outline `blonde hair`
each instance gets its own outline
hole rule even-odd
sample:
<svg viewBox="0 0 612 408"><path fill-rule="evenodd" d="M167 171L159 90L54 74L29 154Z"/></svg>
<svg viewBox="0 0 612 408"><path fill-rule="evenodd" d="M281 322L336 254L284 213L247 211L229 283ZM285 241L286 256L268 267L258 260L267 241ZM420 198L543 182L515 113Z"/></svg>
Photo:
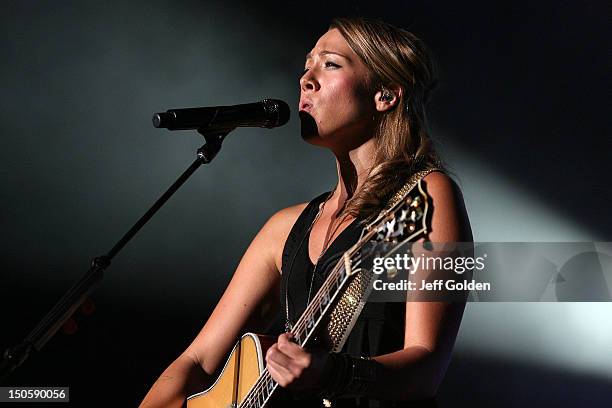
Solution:
<svg viewBox="0 0 612 408"><path fill-rule="evenodd" d="M430 167L442 167L428 133L425 107L437 82L436 67L424 43L412 33L382 21L351 17L334 19L328 29L338 29L351 48L361 59L370 71L368 82L375 89L381 90L394 84L400 86L402 91L395 107L380 114L378 118L375 136L375 155L372 168L362 187L347 203L343 212L348 215L359 216L366 218L374 216L384 207L391 195L401 188L409 176L418 171Z"/></svg>

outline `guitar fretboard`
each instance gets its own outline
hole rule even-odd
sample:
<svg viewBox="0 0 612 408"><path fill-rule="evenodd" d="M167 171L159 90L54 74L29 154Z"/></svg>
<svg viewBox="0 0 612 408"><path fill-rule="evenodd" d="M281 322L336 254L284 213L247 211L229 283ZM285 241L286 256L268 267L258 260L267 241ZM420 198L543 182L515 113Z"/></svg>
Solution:
<svg viewBox="0 0 612 408"><path fill-rule="evenodd" d="M351 262L348 252L343 259L339 261L330 273L323 284L296 323L290 330L294 337L296 343L303 347L317 327L318 323L325 314L329 306L336 297L345 283L351 271Z"/></svg>

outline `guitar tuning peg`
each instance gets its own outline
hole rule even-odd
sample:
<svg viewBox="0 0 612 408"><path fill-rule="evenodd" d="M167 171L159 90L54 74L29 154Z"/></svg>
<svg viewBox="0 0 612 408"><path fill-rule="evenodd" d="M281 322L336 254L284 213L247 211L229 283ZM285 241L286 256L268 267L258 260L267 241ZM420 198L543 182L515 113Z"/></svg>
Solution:
<svg viewBox="0 0 612 408"><path fill-rule="evenodd" d="M398 237L402 236L404 232L403 232L405 227L405 223L401 222L397 224L397 226L396 230L393 235L394 237Z"/></svg>
<svg viewBox="0 0 612 408"><path fill-rule="evenodd" d="M415 209L416 216L418 219L422 218L423 214L423 209L419 207Z"/></svg>

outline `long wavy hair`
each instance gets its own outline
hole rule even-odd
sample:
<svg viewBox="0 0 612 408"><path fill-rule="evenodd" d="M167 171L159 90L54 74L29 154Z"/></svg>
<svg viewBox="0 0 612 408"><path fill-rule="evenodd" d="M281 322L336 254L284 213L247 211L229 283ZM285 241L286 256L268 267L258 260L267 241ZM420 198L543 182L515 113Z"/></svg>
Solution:
<svg viewBox="0 0 612 408"><path fill-rule="evenodd" d="M353 17L333 19L329 29L338 29L351 48L362 59L369 71L368 83L374 91L395 84L403 88L398 102L391 110L380 113L376 119L375 142L375 155L372 167L363 185L347 202L343 214L366 218L375 216L385 205L394 193L400 189L411 175L418 171L431 167L442 168L442 164L435 151L429 136L425 107L437 82L437 72L435 64L424 43L412 33L382 21Z"/></svg>

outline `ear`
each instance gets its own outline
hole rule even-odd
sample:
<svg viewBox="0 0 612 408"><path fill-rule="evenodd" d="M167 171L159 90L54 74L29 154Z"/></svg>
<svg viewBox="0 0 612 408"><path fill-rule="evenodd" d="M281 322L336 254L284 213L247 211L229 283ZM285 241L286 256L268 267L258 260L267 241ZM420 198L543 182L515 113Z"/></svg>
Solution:
<svg viewBox="0 0 612 408"><path fill-rule="evenodd" d="M390 85L383 87L376 92L374 97L376 110L379 112L384 112L389 110L396 106L399 102L402 95L403 90L399 85L395 84L390 84Z"/></svg>

